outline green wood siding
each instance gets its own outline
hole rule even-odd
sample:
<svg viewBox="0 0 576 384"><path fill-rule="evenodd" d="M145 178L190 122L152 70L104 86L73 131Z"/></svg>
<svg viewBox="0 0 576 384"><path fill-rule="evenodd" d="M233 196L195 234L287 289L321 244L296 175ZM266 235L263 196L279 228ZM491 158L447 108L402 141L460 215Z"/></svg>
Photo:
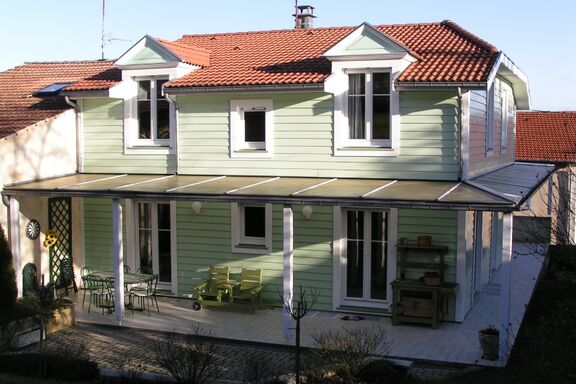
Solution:
<svg viewBox="0 0 576 384"><path fill-rule="evenodd" d="M111 200L107 199L84 199L84 210L85 252L85 265L92 267L96 270L105 271L113 270L112 241L112 207Z"/></svg>
<svg viewBox="0 0 576 384"><path fill-rule="evenodd" d="M447 92L402 92L401 99L400 157L349 157L333 156L333 100L331 95L321 93L293 94L220 95L182 96L178 97L179 112L180 172L186 174L268 175L275 176L395 178L436 179L456 180L459 172L459 141L457 96ZM274 110L274 155L272 159L255 159L231 158L229 144L229 112L230 99L257 99L272 98Z"/></svg>
<svg viewBox="0 0 576 384"><path fill-rule="evenodd" d="M210 265L229 265L237 278L242 267L254 267L263 269L263 278L266 285L264 291L264 300L278 304L280 300L278 292L282 292L283 270L283 245L282 206L274 205L273 210L273 252L266 255L231 253L231 221L230 204L203 202L202 214L192 215L191 202L178 202L177 216L178 292L182 294L192 292L192 287L206 279L208 269ZM314 214L312 220L306 220L302 217L299 207L294 208L294 287L317 288L321 294L316 309L330 310L332 303L332 255L331 251L332 231L332 216L330 207L314 207Z"/></svg>
<svg viewBox="0 0 576 384"><path fill-rule="evenodd" d="M154 155L124 154L124 109L123 100L98 98L100 99L86 99L82 101L82 119L83 123L82 154L84 162L84 172L109 173L157 173L162 174L175 172L176 166L175 155Z"/></svg>
<svg viewBox="0 0 576 384"><path fill-rule="evenodd" d="M448 252L445 256L445 261L446 267L444 276L445 282L456 282L457 241L458 233L458 211L452 211L431 210L411 209L399 209L398 214L398 238L406 238L410 240L416 241L419 235L430 235L432 238L432 243L436 245L444 245L448 247ZM454 296L448 300L448 320L453 320L455 315L455 303ZM422 275L424 271L417 269L407 269L407 278L417 279ZM427 253L420 256L424 258L428 259L431 255ZM416 253L414 256L419 257ZM399 269L397 274L399 277Z"/></svg>

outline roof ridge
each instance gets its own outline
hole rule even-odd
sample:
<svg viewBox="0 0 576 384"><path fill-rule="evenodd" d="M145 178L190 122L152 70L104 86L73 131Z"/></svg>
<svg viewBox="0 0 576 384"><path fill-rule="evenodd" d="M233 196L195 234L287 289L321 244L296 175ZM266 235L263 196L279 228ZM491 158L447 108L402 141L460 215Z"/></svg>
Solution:
<svg viewBox="0 0 576 384"><path fill-rule="evenodd" d="M85 59L83 60L70 60L56 61L58 60L52 61L35 61L25 62L21 65L40 64L69 64L90 63L112 63L115 61L111 59L95 59L91 60L89 59Z"/></svg>
<svg viewBox="0 0 576 384"><path fill-rule="evenodd" d="M193 49L206 53L211 53L211 51L207 49L193 45L193 44L186 43L179 40L173 41L161 38L156 38L156 40L163 44L165 43L175 45L185 49Z"/></svg>
<svg viewBox="0 0 576 384"><path fill-rule="evenodd" d="M472 33L463 28L454 22L450 20L445 20L440 23L440 25L447 26L466 39L467 39L489 51L493 53L497 53L501 51L491 44Z"/></svg>
<svg viewBox="0 0 576 384"><path fill-rule="evenodd" d="M219 32L215 33L195 34L185 34L175 41L180 41L185 38L192 37L203 37L218 36L241 35L259 34L282 33L290 32L299 33L307 33L320 30L334 30L353 29L358 27L358 25L354 26L349 26L327 27L316 27L308 29L290 29L262 30L245 31L233 32Z"/></svg>

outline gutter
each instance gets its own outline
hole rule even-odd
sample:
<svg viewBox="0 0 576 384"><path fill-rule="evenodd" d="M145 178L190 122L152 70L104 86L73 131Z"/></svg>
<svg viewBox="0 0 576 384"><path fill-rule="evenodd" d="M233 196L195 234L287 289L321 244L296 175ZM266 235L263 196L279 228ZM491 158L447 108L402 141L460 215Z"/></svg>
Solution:
<svg viewBox="0 0 576 384"><path fill-rule="evenodd" d="M316 91L324 91L324 83L315 83L313 84L292 84L270 85L257 85L235 86L196 87L170 87L166 88L166 92L172 94L187 94L194 93L192 94L215 93L238 92L283 91L301 91L305 90Z"/></svg>

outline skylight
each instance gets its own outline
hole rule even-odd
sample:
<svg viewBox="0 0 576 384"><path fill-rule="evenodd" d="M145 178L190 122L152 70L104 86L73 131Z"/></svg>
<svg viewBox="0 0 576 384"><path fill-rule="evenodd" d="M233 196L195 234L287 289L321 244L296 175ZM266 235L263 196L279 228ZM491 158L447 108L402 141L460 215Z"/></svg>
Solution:
<svg viewBox="0 0 576 384"><path fill-rule="evenodd" d="M53 96L59 94L60 91L70 85L74 83L72 82L60 82L56 83L53 83L41 89L34 93L34 96L40 96L38 97L47 96Z"/></svg>

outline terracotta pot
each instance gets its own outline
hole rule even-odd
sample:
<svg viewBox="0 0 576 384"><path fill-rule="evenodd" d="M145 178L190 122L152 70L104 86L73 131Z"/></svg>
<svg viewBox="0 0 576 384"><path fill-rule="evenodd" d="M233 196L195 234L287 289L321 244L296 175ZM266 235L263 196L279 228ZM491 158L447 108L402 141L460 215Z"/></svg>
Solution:
<svg viewBox="0 0 576 384"><path fill-rule="evenodd" d="M479 332L479 339L482 350L482 358L488 360L497 360L499 356L499 331L492 329L487 329Z"/></svg>

